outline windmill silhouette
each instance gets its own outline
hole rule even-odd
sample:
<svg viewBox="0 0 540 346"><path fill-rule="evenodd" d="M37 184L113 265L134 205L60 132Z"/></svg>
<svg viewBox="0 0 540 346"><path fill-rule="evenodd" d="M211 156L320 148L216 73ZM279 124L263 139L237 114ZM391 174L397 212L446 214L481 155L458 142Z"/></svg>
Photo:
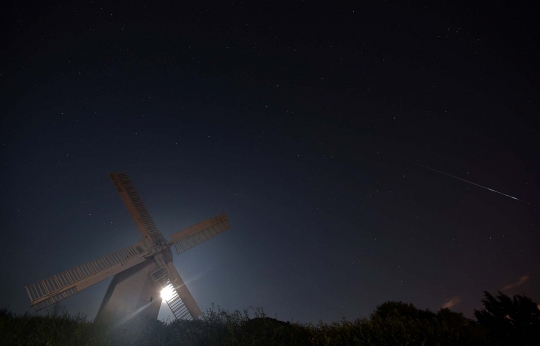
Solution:
<svg viewBox="0 0 540 346"><path fill-rule="evenodd" d="M143 237L135 244L102 257L24 287L30 298L31 304L36 310L40 310L68 297L105 279L114 276L107 290L95 321L119 323L139 314L157 318L162 300L166 301L176 319L197 320L201 313L200 309L174 266L170 247L174 246L178 255L213 237L231 227L226 214L223 213L187 228L172 235L168 242L159 231L126 173L113 173L109 175L128 210Z"/></svg>

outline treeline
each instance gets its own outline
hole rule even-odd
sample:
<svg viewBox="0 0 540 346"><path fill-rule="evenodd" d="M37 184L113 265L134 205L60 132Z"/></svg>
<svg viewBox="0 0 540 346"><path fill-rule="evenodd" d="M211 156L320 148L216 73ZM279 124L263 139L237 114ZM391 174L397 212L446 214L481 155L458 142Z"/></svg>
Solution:
<svg viewBox="0 0 540 346"><path fill-rule="evenodd" d="M343 320L338 322L312 324L283 322L266 316L261 309L229 312L218 308L208 310L200 321L175 321L168 323L139 317L114 327L96 324L79 315L74 316L58 311L48 316L39 316L31 314L15 315L7 309L0 309L0 344L7 345L203 345L441 345L540 345L540 311L535 303L528 297L517 295L511 298L499 292L496 297L485 291L484 309L474 311L476 320L467 319L461 314L443 308L437 312L418 309L412 305L399 302L387 302L379 306L369 317L350 321Z"/></svg>

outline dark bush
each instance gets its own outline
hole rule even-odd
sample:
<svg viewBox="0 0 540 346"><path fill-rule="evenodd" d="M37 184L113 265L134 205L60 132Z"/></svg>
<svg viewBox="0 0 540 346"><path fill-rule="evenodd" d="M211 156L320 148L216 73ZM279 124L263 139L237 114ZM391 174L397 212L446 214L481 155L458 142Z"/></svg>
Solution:
<svg viewBox="0 0 540 346"><path fill-rule="evenodd" d="M516 295L511 298L499 292L496 298L488 292L484 292L485 297L482 301L484 308L480 310L475 310L474 314L480 324L486 327L490 332L490 336L501 345L540 345L540 311L537 306L537 304L527 297L522 295Z"/></svg>
<svg viewBox="0 0 540 346"><path fill-rule="evenodd" d="M199 321L188 321L178 320L167 323L141 316L115 326L93 323L86 320L85 316L71 316L57 308L51 315L41 316L26 314L18 316L5 309L0 309L0 345L165 345L292 345L419 345L538 345L540 314L535 303L527 297L517 296L512 299L500 294L495 298L486 292L485 309L475 312L478 322L466 318L461 314L443 308L435 313L428 310L420 310L412 305L399 302L387 302L377 307L369 318L362 318L352 321L343 320L339 322L310 324L283 322L265 315L262 309L229 312L218 308L208 310Z"/></svg>

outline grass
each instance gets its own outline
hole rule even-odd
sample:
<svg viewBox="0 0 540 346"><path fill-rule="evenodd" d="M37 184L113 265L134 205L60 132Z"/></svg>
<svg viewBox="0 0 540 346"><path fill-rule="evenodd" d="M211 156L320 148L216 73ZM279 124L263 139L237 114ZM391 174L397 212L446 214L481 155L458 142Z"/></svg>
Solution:
<svg viewBox="0 0 540 346"><path fill-rule="evenodd" d="M7 309L0 309L0 344L5 345L205 345L438 345L494 345L488 336L487 330L477 323L449 310L441 310L436 313L416 309L411 305L390 302L382 305L368 318L362 318L352 321L343 320L338 322L311 324L283 322L266 316L262 309L255 309L230 312L217 308L213 308L204 313L200 321L186 321L178 320L167 323L153 319L137 318L113 328L105 325L94 324L81 315L71 316L65 311L56 310L47 316L40 316L33 314L15 315Z"/></svg>

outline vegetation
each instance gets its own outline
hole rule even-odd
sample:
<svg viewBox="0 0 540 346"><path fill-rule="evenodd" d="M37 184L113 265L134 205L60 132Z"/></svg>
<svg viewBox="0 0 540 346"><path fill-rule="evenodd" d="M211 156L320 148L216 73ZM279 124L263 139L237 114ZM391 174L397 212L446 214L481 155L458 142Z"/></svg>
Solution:
<svg viewBox="0 0 540 346"><path fill-rule="evenodd" d="M479 323L486 327L490 332L490 337L497 341L501 345L540 345L540 311L537 304L527 297L523 295L516 295L511 298L499 292L497 298L485 291L485 298L481 301L484 305L484 309L480 310L475 310L474 314Z"/></svg>
<svg viewBox="0 0 540 346"><path fill-rule="evenodd" d="M205 313L201 321L174 321L169 323L139 318L112 328L87 321L83 315L71 316L65 311L56 310L48 316L38 316L33 314L15 315L7 309L0 309L0 342L4 345L440 345L540 345L540 312L534 302L529 298L517 295L512 298L500 293L495 297L485 291L484 309L475 311L476 322L445 308L435 312L418 309L412 305L399 302L387 302L379 306L369 317L350 321L343 320L339 322L311 324L283 322L266 316L261 309L230 312L212 308Z"/></svg>

